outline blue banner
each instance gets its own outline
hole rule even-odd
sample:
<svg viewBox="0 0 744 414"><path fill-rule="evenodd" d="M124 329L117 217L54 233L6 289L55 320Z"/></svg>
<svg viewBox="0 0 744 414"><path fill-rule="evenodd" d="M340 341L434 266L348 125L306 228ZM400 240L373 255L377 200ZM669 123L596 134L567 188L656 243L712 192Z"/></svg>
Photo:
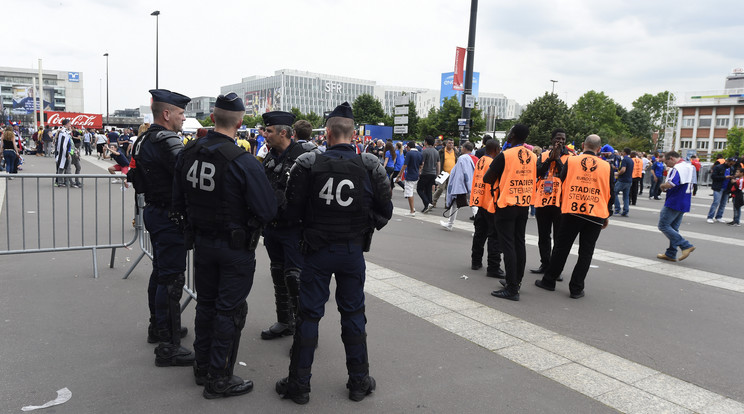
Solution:
<svg viewBox="0 0 744 414"><path fill-rule="evenodd" d="M440 93L440 107L442 106L445 99L453 96L457 96L458 101L462 101L462 96L465 91L457 91L452 88L454 79L454 72L449 72L447 73L442 73L442 79ZM479 90L479 72L474 72L473 74L472 93L475 97L477 101Z"/></svg>

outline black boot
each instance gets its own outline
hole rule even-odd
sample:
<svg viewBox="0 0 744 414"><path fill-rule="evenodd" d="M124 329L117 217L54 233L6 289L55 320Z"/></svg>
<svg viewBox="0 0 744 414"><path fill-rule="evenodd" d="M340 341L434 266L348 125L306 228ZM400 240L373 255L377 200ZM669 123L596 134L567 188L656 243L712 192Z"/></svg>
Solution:
<svg viewBox="0 0 744 414"><path fill-rule="evenodd" d="M195 359L193 352L188 349L177 344L173 344L169 342L162 342L156 347L154 352L156 356L155 365L159 367L180 366L193 366Z"/></svg>
<svg viewBox="0 0 744 414"><path fill-rule="evenodd" d="M204 366L205 367L200 367L195 361L193 365L194 376L196 385L200 386L204 386L206 384L207 380L208 371L208 367Z"/></svg>
<svg viewBox="0 0 744 414"><path fill-rule="evenodd" d="M289 399L298 404L306 404L309 400L309 394L311 390L310 385L301 383L295 379L289 377L285 377L277 382L275 388L277 393L282 396L283 399Z"/></svg>
<svg viewBox="0 0 744 414"><path fill-rule="evenodd" d="M243 395L253 390L253 382L249 380L244 380L236 375L215 377L208 375L203 393L203 397L207 399L211 399Z"/></svg>
<svg viewBox="0 0 744 414"><path fill-rule="evenodd" d="M267 329L261 332L261 338L265 340L269 340L286 336L290 336L294 334L294 327L292 323L293 319L290 314L290 300L285 279L283 267L272 265L270 269L272 278L274 285L276 309L277 318L277 322Z"/></svg>
<svg viewBox="0 0 744 414"><path fill-rule="evenodd" d="M349 390L349 399L357 402L362 401L365 397L369 395L375 390L376 386L376 382L374 378L368 375L360 379L355 379L350 377L346 385Z"/></svg>

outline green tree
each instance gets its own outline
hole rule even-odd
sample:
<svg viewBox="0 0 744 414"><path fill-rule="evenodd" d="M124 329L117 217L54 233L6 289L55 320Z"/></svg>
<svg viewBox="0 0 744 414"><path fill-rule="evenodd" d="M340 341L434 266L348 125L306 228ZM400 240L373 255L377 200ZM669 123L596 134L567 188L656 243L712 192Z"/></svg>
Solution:
<svg viewBox="0 0 744 414"><path fill-rule="evenodd" d="M502 126L509 128L503 130L507 131L517 122L526 125L531 129L527 140L531 144L546 147L550 145L550 136L553 129L558 128L563 128L569 131L569 110L567 105L557 95L546 92L543 96L537 98L528 104L516 122L511 121L507 120L502 122Z"/></svg>
<svg viewBox="0 0 744 414"><path fill-rule="evenodd" d="M443 135L448 138L455 138L459 139L460 135L460 132L458 124L458 120L462 114L462 109L459 101L456 96L453 96L444 100L443 105L439 108L438 115L438 121L439 133L436 135Z"/></svg>
<svg viewBox="0 0 744 414"><path fill-rule="evenodd" d="M249 128L255 128L257 124L258 125L263 125L263 118L259 115L255 116L245 115L243 118L243 125L245 125Z"/></svg>
<svg viewBox="0 0 744 414"><path fill-rule="evenodd" d="M735 126L728 130L727 137L727 145L723 152L725 158L739 156L744 148L744 128Z"/></svg>
<svg viewBox="0 0 744 414"><path fill-rule="evenodd" d="M668 91L664 91L654 95L647 93L636 99L632 104L633 108L638 109L645 112L649 115L653 130L660 132L659 141L663 141L664 129L666 120L674 120L677 115L677 107L674 105L667 106L668 103L674 102L674 95Z"/></svg>
<svg viewBox="0 0 744 414"><path fill-rule="evenodd" d="M618 108L618 104L602 92L597 92L592 90L587 92L581 97L577 101L571 108L570 112L572 133L569 139L575 140L577 144L583 141L586 136L590 134L598 134L605 142L623 140L629 135L627 127L622 121L621 117L618 112L623 113Z"/></svg>
<svg viewBox="0 0 744 414"><path fill-rule="evenodd" d="M214 122L212 121L210 117L206 117L205 119L201 120L199 120L200 124L204 127L214 126Z"/></svg>
<svg viewBox="0 0 744 414"><path fill-rule="evenodd" d="M432 107L425 118L420 119L418 125L420 134L423 136L431 135L436 137L436 136L440 135L439 120L439 114L437 108Z"/></svg>
<svg viewBox="0 0 744 414"><path fill-rule="evenodd" d="M473 142L479 142L482 138L486 128L486 121L483 115L483 110L478 107L477 102L476 105L471 112L471 120L470 135L469 139Z"/></svg>
<svg viewBox="0 0 744 414"><path fill-rule="evenodd" d="M353 111L355 122L360 125L365 124L377 125L377 124L386 120L386 115L379 100L369 94L362 94L356 98L352 104Z"/></svg>

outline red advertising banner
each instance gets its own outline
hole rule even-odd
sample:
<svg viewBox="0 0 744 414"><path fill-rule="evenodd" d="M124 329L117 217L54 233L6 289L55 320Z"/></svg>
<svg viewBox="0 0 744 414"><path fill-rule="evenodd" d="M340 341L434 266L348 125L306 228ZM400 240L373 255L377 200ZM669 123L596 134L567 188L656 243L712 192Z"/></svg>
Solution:
<svg viewBox="0 0 744 414"><path fill-rule="evenodd" d="M62 119L70 119L72 126L82 128L102 129L103 125L102 114L91 114L67 112L45 111L44 114L46 119L45 123L51 126L62 126Z"/></svg>
<svg viewBox="0 0 744 414"><path fill-rule="evenodd" d="M456 55L454 73L453 84L452 89L460 91L464 90L463 82L464 76L463 66L465 57L466 49L461 47L456 47Z"/></svg>

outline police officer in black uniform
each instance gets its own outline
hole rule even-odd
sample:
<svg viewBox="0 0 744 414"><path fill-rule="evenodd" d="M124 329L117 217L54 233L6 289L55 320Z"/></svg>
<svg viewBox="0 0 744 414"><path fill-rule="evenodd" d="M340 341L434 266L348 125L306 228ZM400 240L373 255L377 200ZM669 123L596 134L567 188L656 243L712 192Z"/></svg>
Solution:
<svg viewBox="0 0 744 414"><path fill-rule="evenodd" d="M374 229L381 229L392 216L391 188L385 170L376 157L370 154L357 155L350 142L354 132L354 121L351 107L346 101L330 114L326 126L329 149L322 154L310 153L301 155L291 170L287 188L287 215L289 219L301 218L303 231L303 248L305 264L301 274L300 304L290 361L289 376L277 381L276 392L300 405L309 402L311 368L318 339L318 325L330 294L329 289L331 275L335 274L337 286L336 296L338 308L341 315L342 339L345 348L348 379L349 398L359 402L376 389L375 380L369 375L364 298L365 263L362 251L368 251Z"/></svg>
<svg viewBox="0 0 744 414"><path fill-rule="evenodd" d="M153 248L152 271L148 287L148 301L150 309L150 325L148 329L148 343L160 342L155 350L157 366L193 366L194 354L180 345L180 340L187 332L181 325L180 300L185 282L186 252L182 230L169 219L172 199L173 175L176 158L183 147L181 140L176 134L180 130L185 119L184 110L191 98L163 89L149 90L152 96L152 110L154 121L151 126L135 144L132 151L136 166L129 175L137 193L144 193L146 204L143 215L145 226L149 232Z"/></svg>
<svg viewBox="0 0 744 414"><path fill-rule="evenodd" d="M185 220L187 247L193 239L194 247L195 286L198 293L196 309L194 346L196 357L194 368L195 380L198 385L205 385L203 396L208 399L241 395L253 390L253 383L233 375L241 334L247 315L246 299L251 289L256 265L255 250L263 225L275 216L276 203L268 181L259 162L242 148L235 145L233 138L242 122L245 109L243 102L235 93L218 96L212 118L216 127L203 138L190 142L182 152L176 164L173 186L173 207L179 222Z"/></svg>
<svg viewBox="0 0 744 414"><path fill-rule="evenodd" d="M265 126L265 135L266 143L271 148L263 162L266 174L275 194L278 208L277 214L264 231L264 241L270 260L270 272L274 286L277 320L272 326L261 332L261 338L267 340L294 334L294 323L297 310L300 275L303 263L302 255L300 251L300 229L298 220L288 220L285 214L286 206L285 191L290 169L300 155L310 151L319 152L315 144L306 142L299 143L292 140L295 115L289 112L273 111L262 115Z"/></svg>

